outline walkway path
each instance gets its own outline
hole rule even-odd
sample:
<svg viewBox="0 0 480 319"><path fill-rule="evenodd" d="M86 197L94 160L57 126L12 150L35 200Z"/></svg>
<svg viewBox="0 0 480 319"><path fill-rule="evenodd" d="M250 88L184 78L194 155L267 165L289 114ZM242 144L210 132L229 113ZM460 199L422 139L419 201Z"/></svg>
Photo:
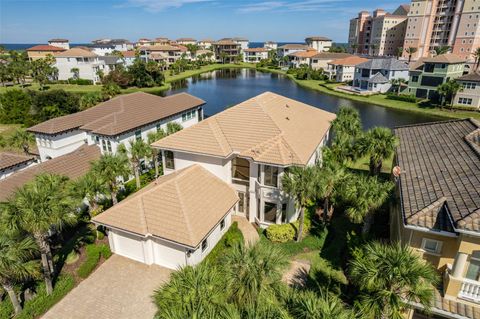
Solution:
<svg viewBox="0 0 480 319"><path fill-rule="evenodd" d="M238 227L242 233L244 237L245 244L249 245L254 244L260 239L257 230L246 218L239 216L233 216L232 218L232 222L236 222L238 223Z"/></svg>
<svg viewBox="0 0 480 319"><path fill-rule="evenodd" d="M133 318L140 319L153 319L156 309L151 297L156 289L169 279L171 270L155 265L149 266L114 254L93 273L76 287L44 315L43 319L129 319Z"/></svg>
<svg viewBox="0 0 480 319"><path fill-rule="evenodd" d="M290 267L288 271L284 273L282 280L284 282L291 286L297 287L301 287L305 286L306 282L311 266L309 261L303 260L294 260L290 262Z"/></svg>

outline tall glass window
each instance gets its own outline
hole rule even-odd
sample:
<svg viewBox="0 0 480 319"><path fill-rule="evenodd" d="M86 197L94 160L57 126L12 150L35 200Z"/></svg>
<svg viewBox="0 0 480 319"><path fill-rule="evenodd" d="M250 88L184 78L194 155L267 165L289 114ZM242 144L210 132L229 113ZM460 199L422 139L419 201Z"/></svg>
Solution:
<svg viewBox="0 0 480 319"><path fill-rule="evenodd" d="M249 177L250 173L249 174L250 169L250 165L249 161L243 158L239 158L237 157L232 160L232 178L235 179L245 181L249 181Z"/></svg>
<svg viewBox="0 0 480 319"><path fill-rule="evenodd" d="M175 169L174 160L174 155L172 151L164 151L165 159L165 165L167 169Z"/></svg>
<svg viewBox="0 0 480 319"><path fill-rule="evenodd" d="M264 184L268 186L278 187L278 167L274 166L269 166L265 165L264 168Z"/></svg>

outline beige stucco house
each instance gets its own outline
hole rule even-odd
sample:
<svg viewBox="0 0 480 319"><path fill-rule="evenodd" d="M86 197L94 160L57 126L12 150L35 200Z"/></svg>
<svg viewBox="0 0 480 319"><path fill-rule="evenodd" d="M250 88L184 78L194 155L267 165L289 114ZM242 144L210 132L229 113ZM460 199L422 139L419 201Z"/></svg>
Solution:
<svg viewBox="0 0 480 319"><path fill-rule="evenodd" d="M470 107L474 109L480 109L480 73L474 72L455 79L461 85L461 89L456 95L454 99L454 106Z"/></svg>

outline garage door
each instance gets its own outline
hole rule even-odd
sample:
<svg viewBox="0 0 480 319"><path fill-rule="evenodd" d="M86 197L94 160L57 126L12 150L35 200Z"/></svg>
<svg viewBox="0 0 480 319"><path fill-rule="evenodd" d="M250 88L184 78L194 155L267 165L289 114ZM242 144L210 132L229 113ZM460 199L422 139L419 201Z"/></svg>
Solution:
<svg viewBox="0 0 480 319"><path fill-rule="evenodd" d="M153 240L154 263L159 265L165 267L172 269L176 269L180 267L185 265L185 251L178 247L170 243L158 240Z"/></svg>
<svg viewBox="0 0 480 319"><path fill-rule="evenodd" d="M111 232L111 235L113 235L114 247L115 253L141 262L145 262L144 252L143 249L142 240L137 237L124 233L116 233Z"/></svg>

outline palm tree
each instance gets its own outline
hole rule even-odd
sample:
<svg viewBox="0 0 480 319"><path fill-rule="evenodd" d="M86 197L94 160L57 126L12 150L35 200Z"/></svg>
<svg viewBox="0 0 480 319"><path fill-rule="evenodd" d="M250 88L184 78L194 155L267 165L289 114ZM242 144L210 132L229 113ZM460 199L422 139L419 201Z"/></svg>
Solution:
<svg viewBox="0 0 480 319"><path fill-rule="evenodd" d="M345 306L340 299L336 296L327 292L320 291L320 295L312 291L307 290L305 291L294 291L292 294L291 301L289 301L287 306L292 317L299 319L322 319L326 318L345 319L349 319L354 318L353 313L348 309Z"/></svg>
<svg viewBox="0 0 480 319"><path fill-rule="evenodd" d="M393 188L393 184L390 182L382 182L377 179L377 177L369 177L362 175L352 175L350 180L346 184L342 192L343 199L346 203L346 213L350 220L355 223L363 223L362 232L364 235L368 234L373 223L373 214L375 210L382 206L389 196L390 192Z"/></svg>
<svg viewBox="0 0 480 319"><path fill-rule="evenodd" d="M79 68L74 67L76 68L71 68L70 71L72 73L74 80L77 80L79 77Z"/></svg>
<svg viewBox="0 0 480 319"><path fill-rule="evenodd" d="M406 80L402 78L397 78L399 79L394 79L390 80L391 85L397 88L397 96L400 95L400 90L401 92L402 85L406 83Z"/></svg>
<svg viewBox="0 0 480 319"><path fill-rule="evenodd" d="M118 179L122 177L128 175L130 171L128 163L128 159L124 156L120 154L104 154L100 159L93 163L92 170L106 182L108 189L110 193L113 205L118 203L117 195L121 184Z"/></svg>
<svg viewBox="0 0 480 319"><path fill-rule="evenodd" d="M282 180L282 185L283 191L293 198L296 204L300 207L299 226L296 241L299 242L302 240L304 221L305 211L310 204L315 195L315 185L318 181L316 168L311 166L305 167L292 167L289 172L284 174Z"/></svg>
<svg viewBox="0 0 480 319"><path fill-rule="evenodd" d="M412 303L418 303L428 310L433 302L434 294L434 286L438 281L437 273L433 267L409 248L398 243L390 244L385 244L377 242L372 242L353 252L353 258L349 267L351 280L359 287L361 294L360 309L364 318L398 319L402 318L405 311L412 308Z"/></svg>
<svg viewBox="0 0 480 319"><path fill-rule="evenodd" d="M26 129L18 128L10 138L9 144L15 147L20 148L21 148L26 155L30 155L30 144L34 143L35 142L35 138L33 134L25 130Z"/></svg>
<svg viewBox="0 0 480 319"><path fill-rule="evenodd" d="M442 105L448 102L449 100L450 109L454 108L453 107L455 96L462 88L460 84L456 81L452 79L451 79L446 82L442 84L437 87L437 91L440 95L442 97L442 101L441 103Z"/></svg>
<svg viewBox="0 0 480 319"><path fill-rule="evenodd" d="M405 49L405 50L408 55L408 63L410 63L413 55L414 54L417 52L417 48L413 47L409 47Z"/></svg>
<svg viewBox="0 0 480 319"><path fill-rule="evenodd" d="M176 122L168 122L167 125L166 134L169 135L173 134L183 129L183 126L180 124Z"/></svg>
<svg viewBox="0 0 480 319"><path fill-rule="evenodd" d="M398 47L397 50L397 59L400 59L402 56L404 49L403 47Z"/></svg>
<svg viewBox="0 0 480 319"><path fill-rule="evenodd" d="M318 181L315 185L316 198L323 199L323 205L324 213L323 211L324 222L326 222L329 215L332 216L334 207L333 204L334 199L339 195L338 192L339 192L344 181L348 176L348 175L343 168L337 164L331 163L326 163L322 168L318 168Z"/></svg>
<svg viewBox="0 0 480 319"><path fill-rule="evenodd" d="M434 51L436 55L440 55L445 54L449 52L451 48L450 46L438 46L434 48Z"/></svg>
<svg viewBox="0 0 480 319"><path fill-rule="evenodd" d="M240 308L249 307L257 308L259 304L267 300L275 299L275 296L279 296L282 290L282 285L281 281L283 269L288 263L286 256L280 249L266 244L258 243L252 246L241 244L233 247L231 251L223 258L222 263L224 266L224 274L227 279L228 285L228 295L231 301Z"/></svg>
<svg viewBox="0 0 480 319"><path fill-rule="evenodd" d="M72 225L76 223L75 207L78 207L78 203L72 200L67 191L67 185L68 179L62 176L51 174L42 174L35 177L33 181L26 184L15 193L13 200L10 204L4 221L8 226L8 230L21 229L32 235L36 242L40 250L44 278L46 285L47 294L51 294L53 289L52 282L52 275L54 272L54 268L49 239L52 230L60 230L66 225Z"/></svg>
<svg viewBox="0 0 480 319"><path fill-rule="evenodd" d="M163 286L155 292L153 298L158 310L156 316L159 319L186 318L221 318L219 315L227 304L226 295L226 283L224 279L224 274L215 267L207 262L203 262L196 266L186 266L173 273L168 283ZM224 317L226 319L231 317Z"/></svg>
<svg viewBox="0 0 480 319"><path fill-rule="evenodd" d="M165 131L164 131L160 129L156 132L152 132L147 135L148 143L150 145L155 142L165 137L166 135ZM156 179L159 175L159 156L160 152L159 149L155 148L156 147L151 147L151 151L154 163L155 171L155 177Z"/></svg>
<svg viewBox="0 0 480 319"><path fill-rule="evenodd" d="M223 64L225 64L226 59L228 58L228 54L226 52L222 51L220 54L220 58Z"/></svg>
<svg viewBox="0 0 480 319"><path fill-rule="evenodd" d="M38 262L32 259L36 256L38 249L34 241L28 237L20 240L8 237L3 232L0 236L0 282L1 286L8 294L14 309L16 315L23 309L14 290L14 285L19 282L38 277L40 274Z"/></svg>
<svg viewBox="0 0 480 319"><path fill-rule="evenodd" d="M361 120L358 111L349 107L341 107L337 115L336 119L332 121L332 125L334 136L331 147L324 149L324 161L332 161L344 165L350 160L354 160L356 157L356 153L354 149L355 142L361 134Z"/></svg>
<svg viewBox="0 0 480 319"><path fill-rule="evenodd" d="M85 174L85 175L71 183L71 194L77 197L81 200L86 199L88 202L90 217L93 217L99 213L100 213L100 208L98 204L98 196L104 194L107 190L105 185L105 181L102 176L91 170Z"/></svg>
<svg viewBox="0 0 480 319"><path fill-rule="evenodd" d="M480 65L480 47L478 48L472 53L475 60L474 69L474 70L478 70L478 69Z"/></svg>
<svg viewBox="0 0 480 319"><path fill-rule="evenodd" d="M381 171L383 160L390 158L393 154L398 142L398 140L389 128L379 127L374 127L366 132L357 142L357 146L358 152L364 156L367 155L370 157L370 162L369 166L370 170L370 175L379 175Z"/></svg>
<svg viewBox="0 0 480 319"><path fill-rule="evenodd" d="M129 150L127 150L123 143L119 148L119 152L124 154L128 159L130 163L133 172L135 176L137 189L141 188L140 174L141 164L143 160L151 155L151 149L148 144L141 139L137 140L129 140Z"/></svg>

